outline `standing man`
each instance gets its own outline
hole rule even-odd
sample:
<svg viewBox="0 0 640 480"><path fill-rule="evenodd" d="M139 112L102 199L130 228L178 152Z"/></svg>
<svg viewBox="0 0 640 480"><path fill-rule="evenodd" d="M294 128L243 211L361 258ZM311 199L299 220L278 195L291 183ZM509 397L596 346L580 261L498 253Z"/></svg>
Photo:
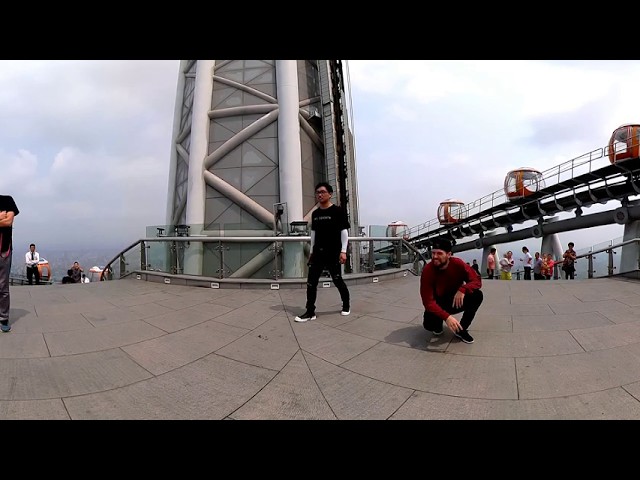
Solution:
<svg viewBox="0 0 640 480"><path fill-rule="evenodd" d="M563 262L562 269L565 273L565 279L574 279L575 274L575 270L576 252L574 249L574 243L569 241L568 245L568 249L564 252L563 257Z"/></svg>
<svg viewBox="0 0 640 480"><path fill-rule="evenodd" d="M40 285L40 273L38 269L39 257L39 253L35 250L36 246L32 243L30 246L30 250L25 255L26 269L28 281L29 286L33 284L33 277L35 274L36 285Z"/></svg>
<svg viewBox="0 0 640 480"><path fill-rule="evenodd" d="M540 252L535 252L535 257L533 263L533 270L534 280L544 280L545 278L543 274L543 260L540 256Z"/></svg>
<svg viewBox="0 0 640 480"><path fill-rule="evenodd" d="M19 211L12 196L4 195L0 195L0 330L3 332L8 332L12 329L9 324L10 302L10 292L9 288L12 257L12 227L15 215L18 215Z"/></svg>
<svg viewBox="0 0 640 480"><path fill-rule="evenodd" d="M487 258L487 274L489 279L494 279L497 260L496 257L496 248L492 247L489 254Z"/></svg>
<svg viewBox="0 0 640 480"><path fill-rule="evenodd" d="M325 182L321 182L314 187L319 206L312 214L310 235L311 239L311 252L308 264L307 293L306 310L304 314L295 317L295 322L304 322L316 319L315 310L315 304L317 296L317 286L321 275L324 269L328 270L334 284L339 291L342 302L341 315L345 316L350 314L350 295L341 273L341 267L346 261L347 256L348 234L349 225L345 211L340 207L331 203L332 186Z"/></svg>
<svg viewBox="0 0 640 480"><path fill-rule="evenodd" d="M423 317L423 327L437 336L443 334L443 321L456 337L469 344L474 342L473 337L468 333L468 329L477 311L483 300L483 294L480 289L482 285L481 278L473 269L460 259L451 255L451 242L445 239L436 239L431 248L431 260L423 269L420 282L420 294L425 311ZM453 314L464 312L460 321L456 319Z"/></svg>
<svg viewBox="0 0 640 480"><path fill-rule="evenodd" d="M524 271L524 280L532 280L531 276L533 259L527 247L525 245L522 249L523 255L524 257L520 259L523 263Z"/></svg>

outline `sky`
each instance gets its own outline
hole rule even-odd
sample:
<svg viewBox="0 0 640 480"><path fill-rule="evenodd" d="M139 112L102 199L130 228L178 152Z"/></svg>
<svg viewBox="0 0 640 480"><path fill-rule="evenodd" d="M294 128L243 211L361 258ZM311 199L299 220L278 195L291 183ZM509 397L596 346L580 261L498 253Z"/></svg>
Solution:
<svg viewBox="0 0 640 480"><path fill-rule="evenodd" d="M453 197L468 203L501 189L507 171L526 166L542 171L606 145L613 130L623 124L640 122L640 61L398 60L347 60L350 84L351 114L355 143L361 225L381 225L400 220L412 226L434 219L440 202ZM14 248L27 252L29 243L36 243L40 252L52 249L114 248L116 252L145 236L145 227L165 224L170 154L179 60L0 60L0 194L13 195L21 212L14 222ZM615 225L559 235L564 245L570 235L577 249L623 236L623 226ZM585 209L585 214L617 208L620 203L613 201Z"/></svg>

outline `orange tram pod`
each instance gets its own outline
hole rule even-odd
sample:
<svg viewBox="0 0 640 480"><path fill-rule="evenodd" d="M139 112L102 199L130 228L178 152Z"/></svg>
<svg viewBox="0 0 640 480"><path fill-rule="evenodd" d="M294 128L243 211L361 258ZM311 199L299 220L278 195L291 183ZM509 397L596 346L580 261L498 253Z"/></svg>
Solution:
<svg viewBox="0 0 640 480"><path fill-rule="evenodd" d="M627 124L619 127L613 132L609 141L608 150L609 161L613 164L616 162L639 157L640 155L640 125L636 124Z"/></svg>
<svg viewBox="0 0 640 480"><path fill-rule="evenodd" d="M513 200L523 198L533 194L546 187L541 172L533 168L527 167L523 167L508 172L504 181L504 190L505 194L509 200Z"/></svg>
<svg viewBox="0 0 640 480"><path fill-rule="evenodd" d="M402 221L396 221L389 224L386 229L386 237L403 237L406 241L409 237L408 234L409 228L407 224Z"/></svg>
<svg viewBox="0 0 640 480"><path fill-rule="evenodd" d="M448 200L442 201L439 206L437 216L441 225L453 225L467 218L467 208L461 200L449 199Z"/></svg>
<svg viewBox="0 0 640 480"><path fill-rule="evenodd" d="M52 279L52 275L51 268L49 263L45 258L41 258L37 266L39 272L40 278L41 283L49 283Z"/></svg>

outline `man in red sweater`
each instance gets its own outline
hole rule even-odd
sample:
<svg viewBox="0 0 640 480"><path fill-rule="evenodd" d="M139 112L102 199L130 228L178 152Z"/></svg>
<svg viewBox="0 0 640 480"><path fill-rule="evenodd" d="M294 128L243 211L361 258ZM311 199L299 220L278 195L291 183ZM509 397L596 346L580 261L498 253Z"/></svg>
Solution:
<svg viewBox="0 0 640 480"><path fill-rule="evenodd" d="M470 344L474 342L473 337L468 333L468 329L475 315L483 300L481 277L465 262L459 258L451 256L452 245L450 241L445 239L436 239L433 243L431 249L431 260L423 269L420 282L420 294L425 310L423 318L423 327L435 335L441 335L443 331L443 320L454 334L464 342ZM464 312L460 321L453 317L453 314Z"/></svg>

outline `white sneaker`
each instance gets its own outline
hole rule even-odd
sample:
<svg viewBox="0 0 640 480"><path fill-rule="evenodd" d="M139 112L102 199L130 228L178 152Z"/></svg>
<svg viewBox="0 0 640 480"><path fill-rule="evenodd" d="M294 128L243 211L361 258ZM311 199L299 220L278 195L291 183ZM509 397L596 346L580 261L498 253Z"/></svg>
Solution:
<svg viewBox="0 0 640 480"><path fill-rule="evenodd" d="M350 310L342 310L341 313L342 316L347 316L351 314Z"/></svg>
<svg viewBox="0 0 640 480"><path fill-rule="evenodd" d="M317 315L313 314L309 314L308 312L303 313L302 315L294 317L294 321L299 322L306 322L310 320L315 320Z"/></svg>

